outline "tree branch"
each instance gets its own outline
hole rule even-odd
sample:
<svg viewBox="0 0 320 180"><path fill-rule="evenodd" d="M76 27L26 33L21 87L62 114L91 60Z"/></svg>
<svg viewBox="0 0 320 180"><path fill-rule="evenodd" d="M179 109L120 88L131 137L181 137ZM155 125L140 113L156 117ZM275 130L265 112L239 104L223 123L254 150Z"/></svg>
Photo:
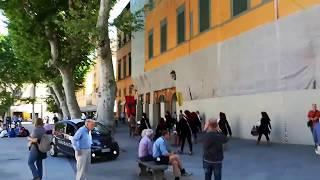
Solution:
<svg viewBox="0 0 320 180"><path fill-rule="evenodd" d="M45 25L45 33L48 39L48 41L50 45L51 55L51 59L49 61L49 65L52 66L52 65L58 67L59 50L58 45L58 40L56 35L55 32L53 32L51 28L47 25L46 27Z"/></svg>

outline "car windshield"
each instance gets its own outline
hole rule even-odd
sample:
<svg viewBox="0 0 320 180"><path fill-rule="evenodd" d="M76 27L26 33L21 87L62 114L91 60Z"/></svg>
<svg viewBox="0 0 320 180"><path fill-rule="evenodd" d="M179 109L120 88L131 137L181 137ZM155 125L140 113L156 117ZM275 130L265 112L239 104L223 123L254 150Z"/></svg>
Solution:
<svg viewBox="0 0 320 180"><path fill-rule="evenodd" d="M76 124L77 128L78 129L82 127L82 125L83 127L85 123L84 122L80 122Z"/></svg>
<svg viewBox="0 0 320 180"><path fill-rule="evenodd" d="M96 126L95 127L92 131L92 134L95 135L109 135L109 131L110 132L108 128L100 123L96 122Z"/></svg>

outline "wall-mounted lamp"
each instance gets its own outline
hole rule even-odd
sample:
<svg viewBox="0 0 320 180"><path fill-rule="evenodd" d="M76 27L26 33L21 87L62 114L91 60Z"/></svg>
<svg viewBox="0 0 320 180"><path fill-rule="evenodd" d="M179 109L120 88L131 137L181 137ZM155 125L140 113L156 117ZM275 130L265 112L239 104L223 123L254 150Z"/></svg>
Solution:
<svg viewBox="0 0 320 180"><path fill-rule="evenodd" d="M171 78L174 80L176 80L176 73L173 69L170 73Z"/></svg>

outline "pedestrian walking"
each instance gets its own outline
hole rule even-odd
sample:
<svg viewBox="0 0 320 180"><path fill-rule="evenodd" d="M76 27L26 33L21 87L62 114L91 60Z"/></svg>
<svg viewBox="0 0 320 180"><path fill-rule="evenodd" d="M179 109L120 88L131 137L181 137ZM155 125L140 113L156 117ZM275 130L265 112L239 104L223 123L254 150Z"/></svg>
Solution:
<svg viewBox="0 0 320 180"><path fill-rule="evenodd" d="M129 137L134 137L135 133L136 133L137 123L135 119L135 116L132 114L130 114L128 119L129 133Z"/></svg>
<svg viewBox="0 0 320 180"><path fill-rule="evenodd" d="M186 138L187 139L189 146L189 155L192 155L192 139L191 141L192 131L188 121L188 117L185 115L190 113L190 112L186 110L185 113L180 121L179 120L178 126L178 130L180 137L181 147L179 153L183 154L184 152L184 147Z"/></svg>
<svg viewBox="0 0 320 180"><path fill-rule="evenodd" d="M271 125L270 121L271 121L267 113L265 112L261 112L262 117L260 121L259 132L258 140L257 141L257 145L259 144L262 136L263 134L266 138L269 145L270 143L269 135L271 132Z"/></svg>
<svg viewBox="0 0 320 180"><path fill-rule="evenodd" d="M174 124L173 119L170 112L168 111L166 111L165 118L166 125L170 134L172 131L173 126Z"/></svg>
<svg viewBox="0 0 320 180"><path fill-rule="evenodd" d="M167 124L166 123L164 119L165 118L160 118L159 122L156 128L156 131L154 139L155 140L162 136L162 132L165 130L168 130Z"/></svg>
<svg viewBox="0 0 320 180"><path fill-rule="evenodd" d="M174 122L175 125L177 122L177 115L176 111L172 114L172 118Z"/></svg>
<svg viewBox="0 0 320 180"><path fill-rule="evenodd" d="M195 145L197 142L197 138L198 138L197 134L202 131L201 122L201 121L198 117L197 113L196 112L192 112L191 114L190 112L190 119L189 117L190 121L189 124L190 124L194 140Z"/></svg>
<svg viewBox="0 0 320 180"><path fill-rule="evenodd" d="M142 116L142 120L141 118L140 124L139 131L140 129L139 134L141 134L141 132L145 129L151 129L150 123L148 117L147 119L146 113L143 113Z"/></svg>
<svg viewBox="0 0 320 180"><path fill-rule="evenodd" d="M184 114L183 116L183 112L184 111L180 110L179 117L177 121L179 121L183 118Z"/></svg>
<svg viewBox="0 0 320 180"><path fill-rule="evenodd" d="M29 148L30 152L29 154L28 165L31 171L33 176L33 180L41 180L43 176L43 167L42 162L47 156L47 154L42 152L39 150L39 146L41 139L45 134L46 132L43 126L44 124L42 119L41 118L37 118L39 119L36 119L35 126L34 130L32 132L30 137L28 137L29 144Z"/></svg>
<svg viewBox="0 0 320 180"><path fill-rule="evenodd" d="M224 157L223 150L223 144L227 143L228 139L222 132L219 132L220 130L218 126L217 119L213 118L212 118L210 119L209 119L205 126L206 126L206 132L202 140L203 142L203 166L205 173L205 180L211 180L212 176L212 171L214 174L214 180L221 180L222 178L222 162Z"/></svg>
<svg viewBox="0 0 320 180"><path fill-rule="evenodd" d="M313 129L317 121L318 123L320 116L320 112L317 108L317 104L312 104L312 110L309 111L307 116L308 118L307 126L308 126L312 134L313 135ZM316 140L313 138L313 140L315 144L316 147ZM313 137L315 136L311 136Z"/></svg>
<svg viewBox="0 0 320 180"><path fill-rule="evenodd" d="M91 163L91 150L92 140L91 131L94 129L95 125L95 121L91 119L87 119L85 122L85 125L78 129L72 139L72 144L75 151L75 156L77 164L76 166L77 170L76 175L76 180L87 180L87 173L89 166Z"/></svg>
<svg viewBox="0 0 320 180"><path fill-rule="evenodd" d="M225 113L221 112L220 111L219 117L220 115L220 120L219 118L218 123L219 127L224 135L229 136L227 135L232 136L232 133L231 128L227 120L226 115Z"/></svg>
<svg viewBox="0 0 320 180"><path fill-rule="evenodd" d="M315 153L318 155L320 155L320 125L319 120L316 120L315 123L313 130L313 136L316 144Z"/></svg>

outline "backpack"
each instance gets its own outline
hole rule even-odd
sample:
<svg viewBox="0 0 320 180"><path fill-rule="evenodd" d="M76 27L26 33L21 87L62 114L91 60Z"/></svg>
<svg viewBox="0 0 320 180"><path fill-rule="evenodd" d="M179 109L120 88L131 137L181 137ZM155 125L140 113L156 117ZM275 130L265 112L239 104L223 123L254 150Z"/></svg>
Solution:
<svg viewBox="0 0 320 180"><path fill-rule="evenodd" d="M45 153L49 151L51 147L51 140L49 136L50 135L44 134L41 138L39 145L38 143L38 148L40 152Z"/></svg>

